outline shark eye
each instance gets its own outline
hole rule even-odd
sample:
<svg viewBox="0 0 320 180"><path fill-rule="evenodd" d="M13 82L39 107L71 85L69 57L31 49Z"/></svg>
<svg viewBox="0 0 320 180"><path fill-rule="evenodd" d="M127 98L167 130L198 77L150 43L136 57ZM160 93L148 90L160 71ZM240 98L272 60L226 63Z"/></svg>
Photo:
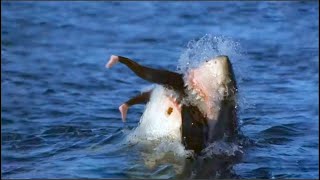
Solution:
<svg viewBox="0 0 320 180"><path fill-rule="evenodd" d="M173 108L171 107L169 107L167 111L168 116L169 115L173 112Z"/></svg>

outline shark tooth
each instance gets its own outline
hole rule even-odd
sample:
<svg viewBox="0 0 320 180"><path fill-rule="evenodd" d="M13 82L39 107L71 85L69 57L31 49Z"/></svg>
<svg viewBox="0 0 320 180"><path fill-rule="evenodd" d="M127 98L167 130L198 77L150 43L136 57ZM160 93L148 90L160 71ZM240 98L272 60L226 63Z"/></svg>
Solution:
<svg viewBox="0 0 320 180"><path fill-rule="evenodd" d="M196 90L192 89L191 95L192 93L193 95L197 94Z"/></svg>

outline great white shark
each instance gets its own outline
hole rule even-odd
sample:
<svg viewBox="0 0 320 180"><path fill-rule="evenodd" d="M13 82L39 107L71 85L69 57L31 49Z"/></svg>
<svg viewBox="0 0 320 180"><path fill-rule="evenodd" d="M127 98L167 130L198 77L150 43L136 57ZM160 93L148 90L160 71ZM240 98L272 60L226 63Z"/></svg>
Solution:
<svg viewBox="0 0 320 180"><path fill-rule="evenodd" d="M232 65L228 57L223 55L215 57L205 60L196 67L189 69L186 73L181 74L164 70L158 70L143 66L130 59L120 56L116 56L112 55L106 65L107 68L111 68L115 64L119 62L127 66L138 76L150 82L158 84L153 90L145 92L132 98L128 101L120 106L119 109L122 115L122 119L125 120L128 108L135 104L147 104L140 123L140 129L145 129L145 132L150 132L159 136L169 136L179 141L184 145L186 149L199 153L211 143L216 140L224 138L231 139L237 135L238 128L237 123L237 104L236 100L237 92L237 85ZM151 118L151 114L157 114L157 117Z"/></svg>

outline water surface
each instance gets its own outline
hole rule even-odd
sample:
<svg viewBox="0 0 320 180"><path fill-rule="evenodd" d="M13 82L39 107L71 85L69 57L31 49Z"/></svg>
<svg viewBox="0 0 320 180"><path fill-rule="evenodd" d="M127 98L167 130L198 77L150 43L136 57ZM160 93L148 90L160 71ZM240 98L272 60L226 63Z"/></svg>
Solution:
<svg viewBox="0 0 320 180"><path fill-rule="evenodd" d="M243 157L238 161L225 167L212 161L207 166L204 161L199 163L212 168L219 167L219 171L210 175L203 172L197 177L236 178L317 178L319 174L319 140L318 117L319 35L319 2L126 2L1 2L2 7L1 18L1 93L2 177L7 178L162 178L195 177L192 167L177 175L176 170L182 167L185 160L168 154L167 161L161 162L150 168L144 161L158 155L160 151L122 144L123 140L137 126L144 107L140 105L129 110L128 121L125 126L121 121L118 106L150 84L135 76L132 72L120 65L111 70L106 70L104 66L111 53L129 57L149 66L177 71L178 60L187 47L189 41L198 39L207 34L219 37L226 37L240 44L243 56L233 56L231 60L236 70L239 88L241 92L239 118L242 132L251 143L245 147Z"/></svg>

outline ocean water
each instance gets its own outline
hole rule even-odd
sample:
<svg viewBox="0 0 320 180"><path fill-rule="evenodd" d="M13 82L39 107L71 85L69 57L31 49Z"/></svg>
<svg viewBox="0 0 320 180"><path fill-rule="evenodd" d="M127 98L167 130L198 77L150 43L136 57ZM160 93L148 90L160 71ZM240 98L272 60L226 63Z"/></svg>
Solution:
<svg viewBox="0 0 320 180"><path fill-rule="evenodd" d="M1 132L2 138L1 155L2 165L1 170L2 178L259 178L319 178L319 79L319 2L130 2L48 2L1 2ZM206 40L205 44L198 47L200 52L208 44L229 56L235 69L240 94L239 103L239 123L245 142L241 143L242 156L234 160L227 155L207 159L203 157L195 161L178 155L174 150L184 151L173 142L160 141L156 147L149 144L129 144L123 142L138 125L145 106L139 104L128 111L128 121L124 124L121 120L118 106L151 84L138 78L124 66L118 65L109 70L104 67L111 54L129 57L147 66L177 71L192 43L204 37L218 37L214 40ZM222 152L226 152L230 145L221 143Z"/></svg>

